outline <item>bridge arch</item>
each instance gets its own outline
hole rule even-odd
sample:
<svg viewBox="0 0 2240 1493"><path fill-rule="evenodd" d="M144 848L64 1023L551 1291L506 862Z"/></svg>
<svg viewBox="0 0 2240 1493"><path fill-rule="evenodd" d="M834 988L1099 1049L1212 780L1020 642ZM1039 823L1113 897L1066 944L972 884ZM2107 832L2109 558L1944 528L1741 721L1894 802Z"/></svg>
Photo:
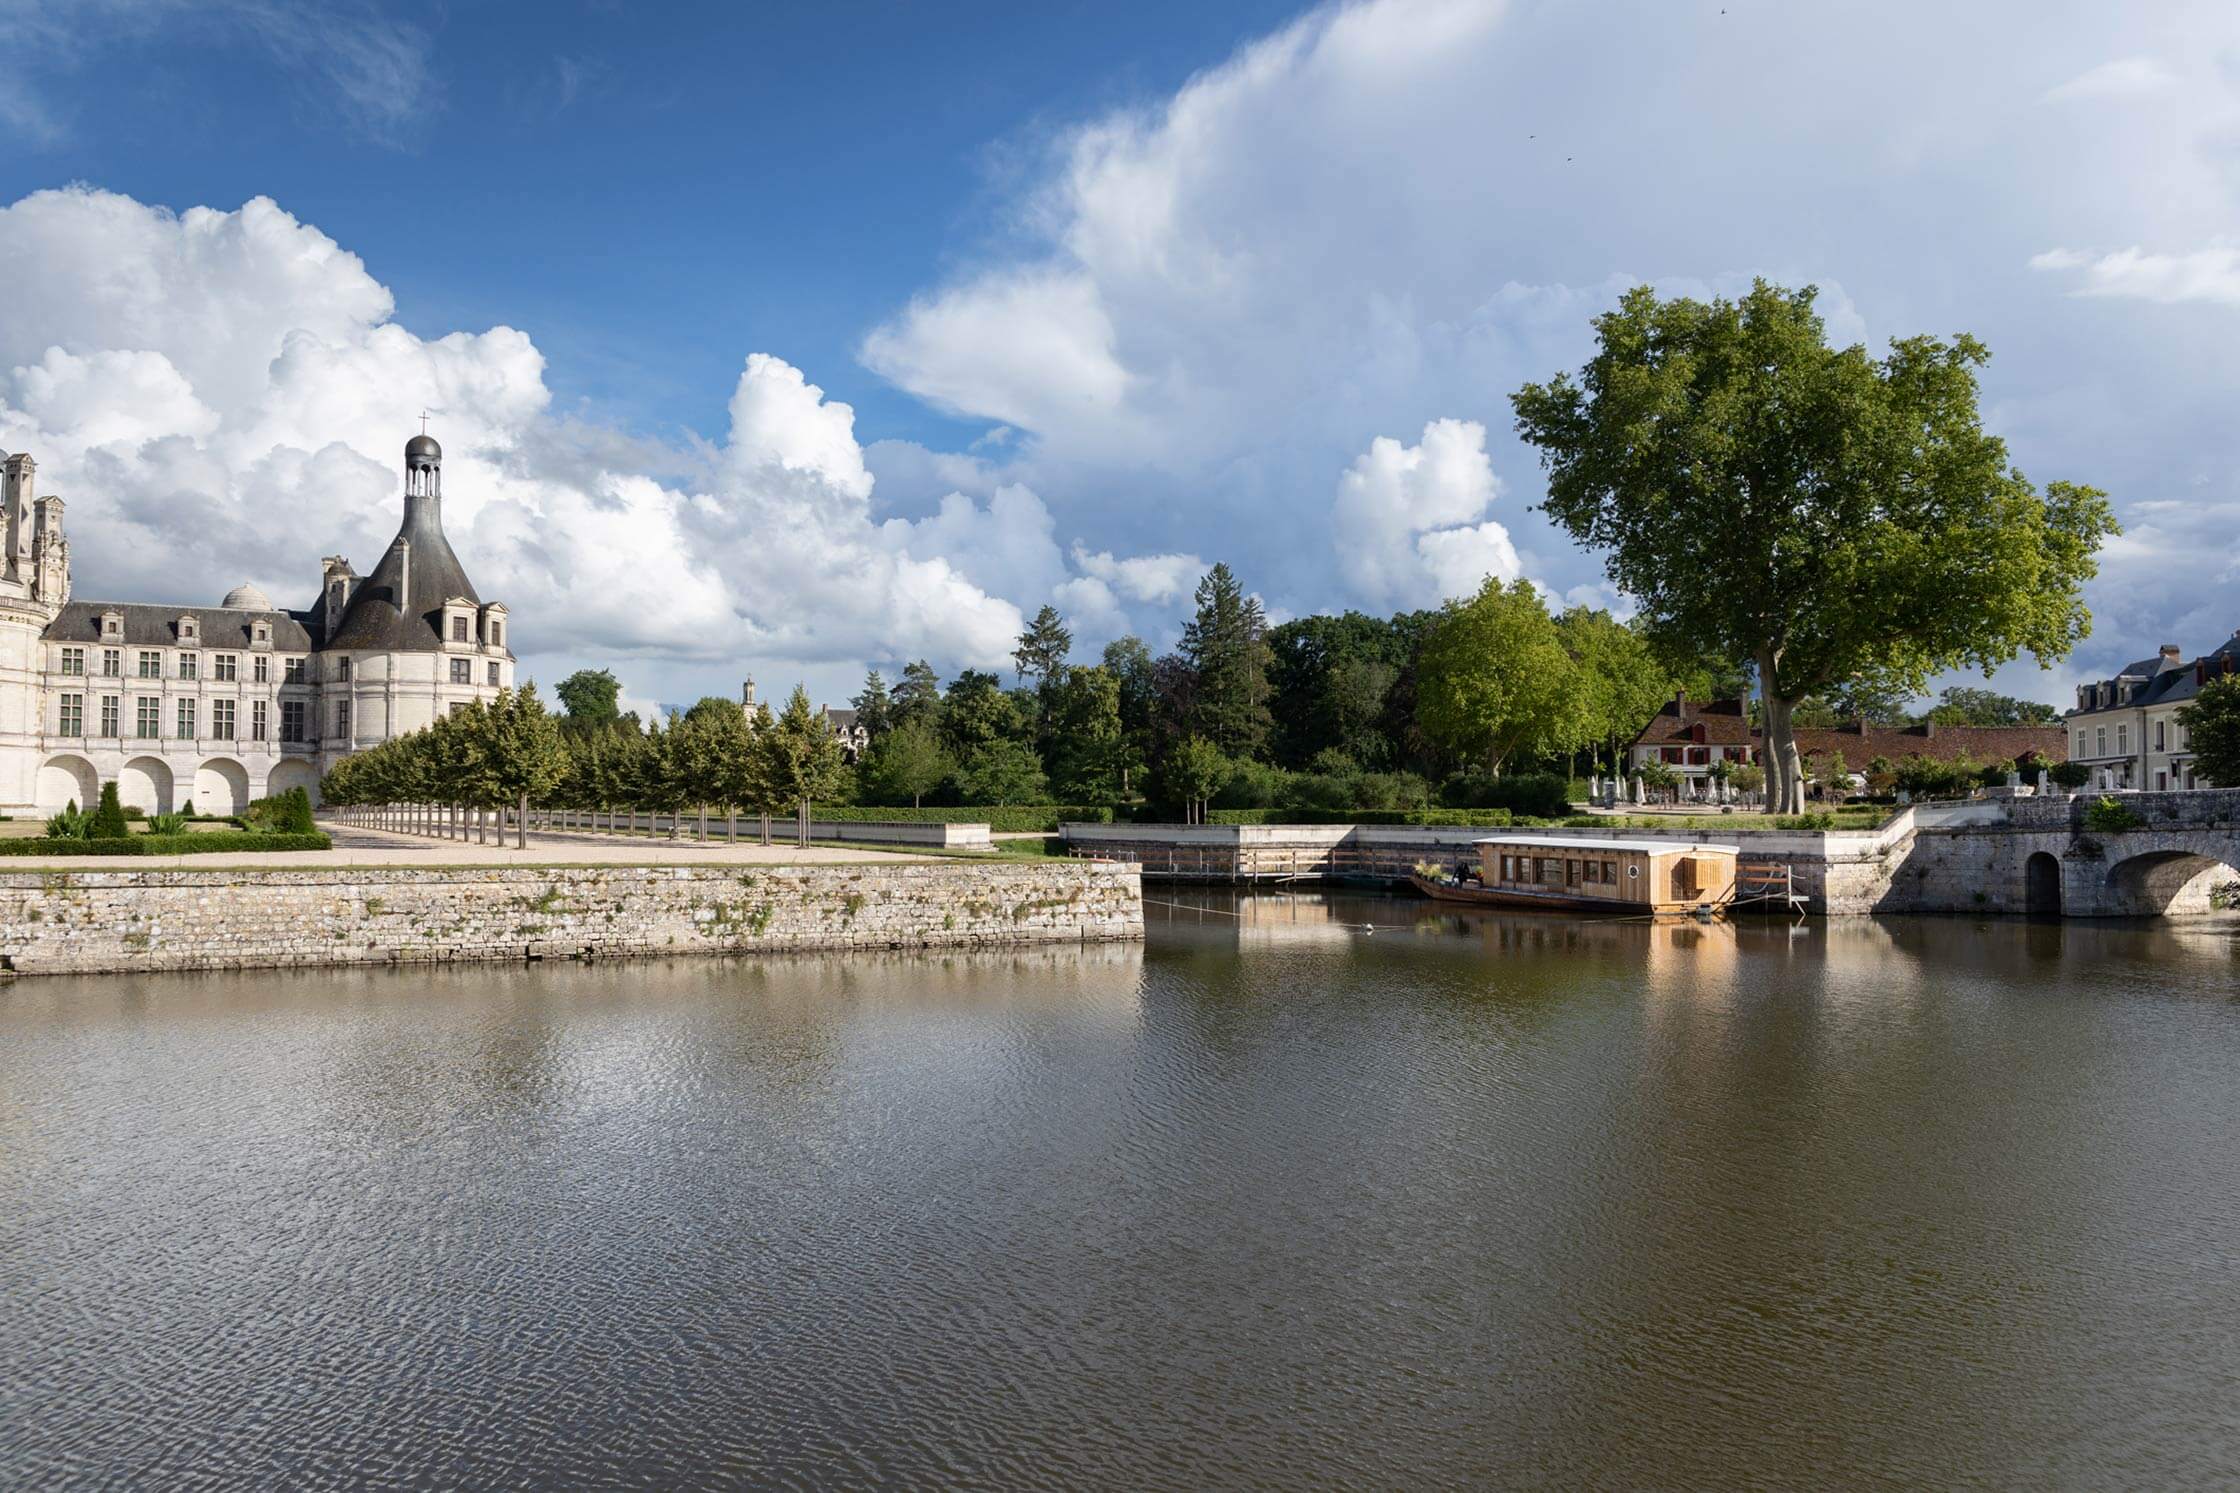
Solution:
<svg viewBox="0 0 2240 1493"><path fill-rule="evenodd" d="M2194 849L2166 846L2129 856L2112 864L2107 874L2105 889L2112 913L2146 916L2183 916L2212 912L2210 896L2218 888L2240 881L2240 871L2217 856Z"/></svg>
<svg viewBox="0 0 2240 1493"><path fill-rule="evenodd" d="M2063 910L2061 861L2058 856L2046 851L2039 851L2030 855L2025 864L2025 911L2032 916L2060 916Z"/></svg>

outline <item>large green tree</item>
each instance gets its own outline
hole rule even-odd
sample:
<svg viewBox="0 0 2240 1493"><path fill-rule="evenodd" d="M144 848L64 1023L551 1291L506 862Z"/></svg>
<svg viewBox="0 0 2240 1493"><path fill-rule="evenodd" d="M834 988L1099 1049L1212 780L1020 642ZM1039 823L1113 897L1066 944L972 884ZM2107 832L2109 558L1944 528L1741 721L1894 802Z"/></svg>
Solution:
<svg viewBox="0 0 2240 1493"><path fill-rule="evenodd" d="M914 809L922 804L923 795L939 787L954 772L954 766L933 729L922 721L912 720L891 730L874 742L861 769L861 778L875 801L907 799Z"/></svg>
<svg viewBox="0 0 2240 1493"><path fill-rule="evenodd" d="M832 795L846 779L844 751L820 714L813 710L804 687L797 684L771 730L757 735L766 753L765 766L786 800L797 807L799 843L807 844L813 802Z"/></svg>
<svg viewBox="0 0 2240 1493"><path fill-rule="evenodd" d="M1072 646L1072 634L1055 608L1046 603L1019 636L1013 656L1016 670L1022 682L1044 692L1056 682L1067 665Z"/></svg>
<svg viewBox="0 0 2240 1493"><path fill-rule="evenodd" d="M1555 620L1559 639L1572 660L1580 714L1580 736L1615 772L1626 747L1673 694L1675 680L1641 632L1617 621L1606 611L1575 605Z"/></svg>
<svg viewBox="0 0 2240 1493"><path fill-rule="evenodd" d="M893 727L893 702L883 677L876 668L868 672L863 688L851 702L857 713L857 723L867 734L868 740L875 741Z"/></svg>
<svg viewBox="0 0 2240 1493"><path fill-rule="evenodd" d="M572 728L595 727L611 723L618 718L620 682L610 670L577 670L559 682L555 694L566 713L566 721Z"/></svg>
<svg viewBox="0 0 2240 1493"><path fill-rule="evenodd" d="M1936 724L2000 727L2049 724L2057 718L2058 711L2050 704L2008 696L1991 690L1965 686L1949 686L1940 692L1937 702L1927 713L1926 719Z"/></svg>
<svg viewBox="0 0 2240 1493"><path fill-rule="evenodd" d="M1140 764L1120 720L1120 681L1105 667L1069 669L1055 692L1052 719L1051 775L1061 801L1076 803L1116 803L1126 792L1130 773Z"/></svg>
<svg viewBox="0 0 2240 1493"><path fill-rule="evenodd" d="M1522 579L1506 585L1490 576L1473 598L1449 602L1422 647L1418 665L1417 708L1425 733L1455 755L1481 762L1497 776L1511 757L1567 753L1588 742L1589 717L1582 703L1575 666L1555 622L1531 584Z"/></svg>
<svg viewBox="0 0 2240 1493"><path fill-rule="evenodd" d="M2101 492L2059 481L2039 491L2010 465L2003 442L1981 430L1975 376L1988 353L1973 337L1897 339L1879 360L1860 346L1830 348L1811 287L1792 292L1760 282L1741 301L1666 299L1638 287L1595 323L1597 352L1578 374L1524 387L1512 397L1519 436L1538 448L1549 477L1545 511L1577 540L1605 551L1609 575L1668 646L1749 661L1757 674L1776 810L1801 808L1802 780L1792 713L1804 697L1867 673L1919 690L1933 672L1967 665L1988 670L2027 650L2044 663L2064 656L2090 627L2080 590L2115 522Z"/></svg>
<svg viewBox="0 0 2240 1493"><path fill-rule="evenodd" d="M2194 699L2176 713L2184 730L2197 775L2220 787L2240 787L2240 676L2223 676L2204 685Z"/></svg>
<svg viewBox="0 0 2240 1493"><path fill-rule="evenodd" d="M533 682L525 682L517 689L501 689L487 707L482 722L480 775L497 803L517 806L517 848L526 848L527 815L533 801L541 801L562 783L566 773L566 751L556 720L546 711ZM425 794L431 801L437 789L430 785Z"/></svg>
<svg viewBox="0 0 2240 1493"><path fill-rule="evenodd" d="M1269 656L1263 610L1257 598L1247 595L1227 565L1217 563L1201 581L1195 593L1195 613L1184 629L1180 652L1195 675L1191 727L1230 756L1256 756L1264 748L1271 726L1268 679Z"/></svg>
<svg viewBox="0 0 2240 1493"><path fill-rule="evenodd" d="M926 660L917 660L906 665L891 695L891 722L897 726L915 720L931 724L938 719L942 701L939 677Z"/></svg>

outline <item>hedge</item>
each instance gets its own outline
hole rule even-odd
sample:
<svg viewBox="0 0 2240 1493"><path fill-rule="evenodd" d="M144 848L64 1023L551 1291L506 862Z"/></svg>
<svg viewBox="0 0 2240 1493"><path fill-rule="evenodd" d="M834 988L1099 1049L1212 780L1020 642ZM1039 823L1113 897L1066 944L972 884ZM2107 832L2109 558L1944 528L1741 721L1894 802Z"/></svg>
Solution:
<svg viewBox="0 0 2240 1493"><path fill-rule="evenodd" d="M71 839L25 838L0 839L0 856L150 856L231 852L329 850L333 845L327 834L270 834L246 831L213 831L172 835L134 835L119 839Z"/></svg>
<svg viewBox="0 0 2240 1493"><path fill-rule="evenodd" d="M1391 825L1441 827L1498 828L1539 822L1529 818L1521 819L1506 809L1320 810L1265 808L1208 811L1207 822L1218 825Z"/></svg>
<svg viewBox="0 0 2240 1493"><path fill-rule="evenodd" d="M988 824L993 832L1055 832L1061 822L1112 823L1115 811L1108 805L1038 805L931 807L922 808L863 806L836 807L819 805L812 809L812 820L839 823L867 823ZM780 814L773 819L790 818Z"/></svg>

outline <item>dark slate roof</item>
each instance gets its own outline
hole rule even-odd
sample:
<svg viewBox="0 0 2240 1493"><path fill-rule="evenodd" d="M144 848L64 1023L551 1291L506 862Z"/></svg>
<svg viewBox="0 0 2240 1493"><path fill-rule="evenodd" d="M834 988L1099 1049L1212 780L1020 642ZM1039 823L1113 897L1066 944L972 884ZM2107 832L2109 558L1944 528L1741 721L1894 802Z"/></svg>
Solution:
<svg viewBox="0 0 2240 1493"><path fill-rule="evenodd" d="M1797 727L1794 733L1801 754L1841 752L1851 767L1860 768L1877 755L1896 761L1915 755L1937 760L1952 760L1964 756L1980 763L2034 756L2050 764L2067 760L2067 731L2059 724L2008 727L1940 726L1881 727L1857 722L1834 728ZM1762 731L1750 722L1740 701L1726 700L1703 705L1669 700L1636 738L1634 745L1762 745Z"/></svg>
<svg viewBox="0 0 2240 1493"><path fill-rule="evenodd" d="M857 725L858 711L852 708L840 708L824 707L823 712L830 729L840 733L852 732Z"/></svg>
<svg viewBox="0 0 2240 1493"><path fill-rule="evenodd" d="M442 608L448 599L461 596L480 607L479 598L443 534L440 517L440 499L407 496L404 519L396 538L370 575L354 584L351 599L328 647L380 651L441 651L444 646ZM410 544L408 575L401 541ZM398 594L409 583L409 595Z"/></svg>
<svg viewBox="0 0 2240 1493"><path fill-rule="evenodd" d="M101 614L112 611L123 613L125 645L178 647L177 625L181 616L193 616L199 622L202 648L250 648L252 620L266 620L272 624L272 647L278 651L309 652L317 647L314 614L280 611L261 612L207 607L73 601L66 604L42 634L47 640L101 644Z"/></svg>

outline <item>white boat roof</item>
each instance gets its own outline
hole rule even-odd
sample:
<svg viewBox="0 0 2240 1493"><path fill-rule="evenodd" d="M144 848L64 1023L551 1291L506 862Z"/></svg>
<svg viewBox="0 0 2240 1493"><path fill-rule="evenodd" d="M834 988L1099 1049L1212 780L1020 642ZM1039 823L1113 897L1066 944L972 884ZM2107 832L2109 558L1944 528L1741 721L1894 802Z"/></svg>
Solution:
<svg viewBox="0 0 2240 1493"><path fill-rule="evenodd" d="M1482 838L1471 842L1478 845L1494 845L1571 850L1662 852L1706 852L1739 854L1738 845L1674 840L1558 837L1521 834Z"/></svg>

